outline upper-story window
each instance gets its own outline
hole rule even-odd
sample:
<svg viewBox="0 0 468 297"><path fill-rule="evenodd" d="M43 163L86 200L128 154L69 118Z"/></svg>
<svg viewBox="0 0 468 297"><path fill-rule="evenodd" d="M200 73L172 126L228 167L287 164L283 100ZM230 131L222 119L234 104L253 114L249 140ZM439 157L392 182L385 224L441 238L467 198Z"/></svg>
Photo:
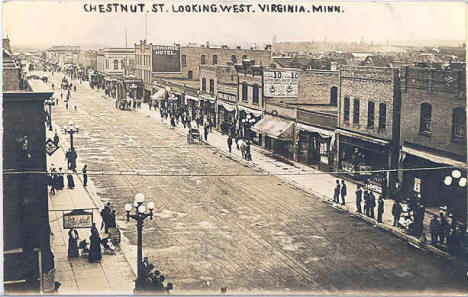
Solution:
<svg viewBox="0 0 468 297"><path fill-rule="evenodd" d="M206 56L205 55L201 55L201 63L202 65L206 64Z"/></svg>
<svg viewBox="0 0 468 297"><path fill-rule="evenodd" d="M114 60L113 63L113 68L114 70L118 70L119 66L118 67L119 61L118 60Z"/></svg>
<svg viewBox="0 0 468 297"><path fill-rule="evenodd" d="M420 109L420 127L419 131L425 133L431 133L431 129L432 111L432 105L428 103L422 103Z"/></svg>
<svg viewBox="0 0 468 297"><path fill-rule="evenodd" d="M387 129L386 128L386 117L387 119L386 112L386 104L384 103L380 103L379 106L379 125L378 129L381 130Z"/></svg>
<svg viewBox="0 0 468 297"><path fill-rule="evenodd" d="M231 61L234 63L237 63L237 56L236 55L232 55L231 57Z"/></svg>
<svg viewBox="0 0 468 297"><path fill-rule="evenodd" d="M453 108L452 119L452 138L455 139L466 140L466 112L464 108L463 107L459 107L454 109Z"/></svg>
<svg viewBox="0 0 468 297"><path fill-rule="evenodd" d="M109 62L106 58L105 64L105 68L108 69L109 69Z"/></svg>
<svg viewBox="0 0 468 297"><path fill-rule="evenodd" d="M210 82L210 94L213 95L214 93L214 79L210 79L209 84Z"/></svg>
<svg viewBox="0 0 468 297"><path fill-rule="evenodd" d="M189 80L193 79L193 72L194 71L190 70L188 72L188 79L191 79Z"/></svg>
<svg viewBox="0 0 468 297"><path fill-rule="evenodd" d="M187 65L186 56L187 55L182 55L181 58L181 62L183 67Z"/></svg>
<svg viewBox="0 0 468 297"><path fill-rule="evenodd" d="M217 55L213 55L212 60L212 64L215 65L218 63L218 59Z"/></svg>
<svg viewBox="0 0 468 297"><path fill-rule="evenodd" d="M350 110L350 99L347 97L345 97L344 100L344 106L343 108L344 114L343 118L344 122L349 122Z"/></svg>
<svg viewBox="0 0 468 297"><path fill-rule="evenodd" d="M360 103L359 99L354 99L353 104L353 123L355 124L359 124L360 110Z"/></svg>
<svg viewBox="0 0 468 297"><path fill-rule="evenodd" d="M367 127L372 128L374 127L374 123L375 109L375 103L373 101L369 101L368 104L368 112Z"/></svg>
<svg viewBox="0 0 468 297"><path fill-rule="evenodd" d="M253 104L259 104L259 89L258 85L254 85L253 88Z"/></svg>
<svg viewBox="0 0 468 297"><path fill-rule="evenodd" d="M248 87L247 83L243 82L242 85L242 101L243 101L247 102L248 100Z"/></svg>
<svg viewBox="0 0 468 297"><path fill-rule="evenodd" d="M202 91L205 92L206 92L206 78L202 78Z"/></svg>
<svg viewBox="0 0 468 297"><path fill-rule="evenodd" d="M331 88L330 93L330 105L333 106L337 106L337 99L338 91L337 86L336 88L335 86Z"/></svg>

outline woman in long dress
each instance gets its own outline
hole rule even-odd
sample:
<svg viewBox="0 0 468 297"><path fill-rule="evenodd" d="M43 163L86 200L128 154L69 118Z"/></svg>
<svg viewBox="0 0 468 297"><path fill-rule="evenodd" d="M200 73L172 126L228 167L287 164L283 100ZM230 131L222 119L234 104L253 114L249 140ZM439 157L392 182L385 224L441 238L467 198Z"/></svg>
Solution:
<svg viewBox="0 0 468 297"><path fill-rule="evenodd" d="M90 237L90 250L88 258L88 262L93 263L100 262L102 258L101 249L101 240L98 232L97 229L92 229L92 233Z"/></svg>
<svg viewBox="0 0 468 297"><path fill-rule="evenodd" d="M59 171L57 175L57 184L56 189L61 190L64 188L64 178L63 174L61 170L61 168L59 168Z"/></svg>
<svg viewBox="0 0 468 297"><path fill-rule="evenodd" d="M75 186L73 176L71 173L68 173L67 176L67 184L69 189L74 189Z"/></svg>
<svg viewBox="0 0 468 297"><path fill-rule="evenodd" d="M68 258L74 258L79 256L78 244L78 240L79 238L77 230L73 229L70 229L68 233L69 238L68 241Z"/></svg>

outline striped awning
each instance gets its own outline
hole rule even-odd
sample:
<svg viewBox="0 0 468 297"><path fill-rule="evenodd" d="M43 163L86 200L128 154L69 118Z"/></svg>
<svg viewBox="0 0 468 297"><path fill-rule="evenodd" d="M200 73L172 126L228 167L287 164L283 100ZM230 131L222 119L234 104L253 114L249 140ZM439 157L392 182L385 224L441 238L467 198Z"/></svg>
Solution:
<svg viewBox="0 0 468 297"><path fill-rule="evenodd" d="M294 131L294 122L280 118L267 115L251 128L254 131L278 140L292 140Z"/></svg>

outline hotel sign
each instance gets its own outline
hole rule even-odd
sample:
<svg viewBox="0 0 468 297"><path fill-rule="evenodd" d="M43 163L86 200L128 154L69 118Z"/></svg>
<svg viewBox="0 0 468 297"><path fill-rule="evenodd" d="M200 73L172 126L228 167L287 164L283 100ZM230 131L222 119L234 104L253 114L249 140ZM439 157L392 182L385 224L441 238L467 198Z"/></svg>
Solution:
<svg viewBox="0 0 468 297"><path fill-rule="evenodd" d="M181 73L181 65L180 46L175 45L171 46L153 45L152 50L152 64L153 72L160 73Z"/></svg>
<svg viewBox="0 0 468 297"><path fill-rule="evenodd" d="M263 90L264 96L269 97L298 97L299 71L264 71L263 75L264 85Z"/></svg>

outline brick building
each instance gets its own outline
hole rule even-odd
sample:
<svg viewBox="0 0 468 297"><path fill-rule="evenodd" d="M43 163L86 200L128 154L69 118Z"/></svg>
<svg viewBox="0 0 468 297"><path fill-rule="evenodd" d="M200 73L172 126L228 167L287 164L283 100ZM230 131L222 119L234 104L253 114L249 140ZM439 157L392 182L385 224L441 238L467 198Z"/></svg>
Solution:
<svg viewBox="0 0 468 297"><path fill-rule="evenodd" d="M81 51L80 46L54 46L52 47L46 51L46 55L48 59L53 61L57 61L59 66L63 67L66 64L73 64L77 65L79 64L79 60L80 52Z"/></svg>
<svg viewBox="0 0 468 297"><path fill-rule="evenodd" d="M457 167L466 167L467 150L466 143L466 103L465 70L441 70L426 68L406 67L402 74L401 148L403 152L400 165L401 168L452 166ZM461 206L466 217L466 186L458 187L458 179L454 178L451 186L446 186L444 182L445 176L450 176L453 169L445 170L409 171L401 174L403 195L410 197L418 197L427 206L437 206L442 205L457 206L456 201L464 201ZM461 170L462 176L466 178L466 170Z"/></svg>
<svg viewBox="0 0 468 297"><path fill-rule="evenodd" d="M4 50L3 73L3 208L4 270L4 283L6 292L11 292L17 290L23 290L39 292L39 283L40 271L47 273L54 268L54 258L50 248L50 232L48 210L48 201L47 178L45 174L25 173L31 171L46 172L46 163L45 143L46 141L44 101L52 96L53 92L41 80L24 81L21 76L21 69L16 61Z"/></svg>
<svg viewBox="0 0 468 297"><path fill-rule="evenodd" d="M153 74L152 65L152 49L153 45L151 43L149 44L146 43L146 40L141 40L139 44L135 44L135 74L136 78L143 80L144 92L144 100L148 101L151 96L153 92L153 81L152 72Z"/></svg>
<svg viewBox="0 0 468 297"><path fill-rule="evenodd" d="M369 187L376 192L390 194L387 190L394 190L396 183L396 174L387 172L365 172L371 170L383 170L393 168L397 168L398 164L400 129L399 117L401 108L401 100L399 74L398 69L386 68L364 67L345 66L340 68L340 86L338 126L336 132L338 153L337 166L352 177L363 182L369 182Z"/></svg>

